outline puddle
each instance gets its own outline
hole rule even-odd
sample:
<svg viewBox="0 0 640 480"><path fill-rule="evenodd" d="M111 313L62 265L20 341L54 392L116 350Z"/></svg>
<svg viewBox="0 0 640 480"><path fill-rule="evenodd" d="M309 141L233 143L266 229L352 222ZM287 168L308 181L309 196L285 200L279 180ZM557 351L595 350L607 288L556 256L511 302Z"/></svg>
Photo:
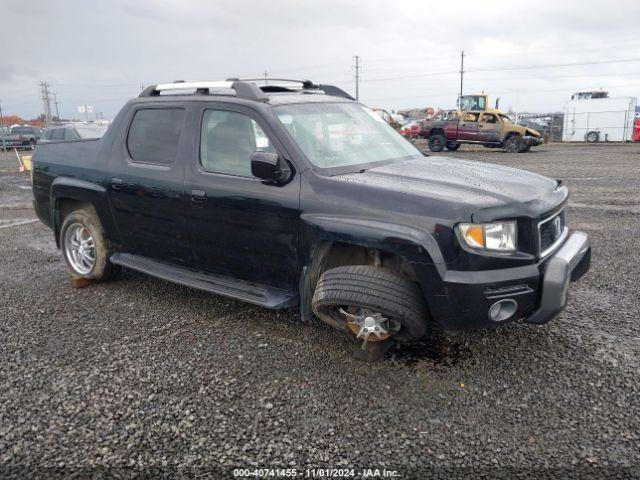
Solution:
<svg viewBox="0 0 640 480"><path fill-rule="evenodd" d="M434 335L419 342L409 345L403 345L395 348L389 354L389 358L402 364L409 366L414 366L423 360L428 360L435 363L447 366L452 366L456 365L462 360L468 356L468 351L458 342L455 339L446 337L442 335Z"/></svg>

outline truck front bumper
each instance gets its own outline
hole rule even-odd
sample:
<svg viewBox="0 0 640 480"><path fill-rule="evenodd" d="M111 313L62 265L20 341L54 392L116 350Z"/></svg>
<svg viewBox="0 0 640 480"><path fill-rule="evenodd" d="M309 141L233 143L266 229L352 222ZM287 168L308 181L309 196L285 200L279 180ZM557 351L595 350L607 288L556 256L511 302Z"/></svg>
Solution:
<svg viewBox="0 0 640 480"><path fill-rule="evenodd" d="M530 136L526 136L525 135L524 140L528 146L537 146L541 145L544 141L544 140L541 136L539 137Z"/></svg>
<svg viewBox="0 0 640 480"><path fill-rule="evenodd" d="M582 232L574 232L565 243L552 257L547 263L542 279L540 305L526 320L529 324L545 324L565 308L568 298L569 283L582 277L589 270L591 252L590 243L587 235Z"/></svg>
<svg viewBox="0 0 640 480"><path fill-rule="evenodd" d="M500 270L466 272L448 270L445 275L445 294L429 300L434 319L446 330L451 332L492 327L502 323L519 320L534 324L544 324L551 320L567 306L569 284L579 279L589 270L591 254L590 241L584 232L574 232L568 238L555 252L544 259L539 264ZM503 313L496 315L499 310L498 304L504 307Z"/></svg>

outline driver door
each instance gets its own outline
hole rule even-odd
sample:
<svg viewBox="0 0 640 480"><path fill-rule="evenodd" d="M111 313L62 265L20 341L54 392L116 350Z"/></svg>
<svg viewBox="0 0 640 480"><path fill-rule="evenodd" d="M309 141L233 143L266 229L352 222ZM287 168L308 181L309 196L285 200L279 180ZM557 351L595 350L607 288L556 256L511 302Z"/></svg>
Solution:
<svg viewBox="0 0 640 480"><path fill-rule="evenodd" d="M218 105L209 102L199 109L199 134L194 136L193 155L186 173L186 193L190 196L187 221L191 249L195 268L212 273L289 290L297 288L298 281L297 260L298 225L300 214L300 179L297 172L286 185L271 185L251 175L250 155L256 151L273 152L287 158L285 152L265 123L250 109L240 106Z"/></svg>
<svg viewBox="0 0 640 480"><path fill-rule="evenodd" d="M497 143L501 141L501 128L502 126L499 118L495 114L489 113L483 113L478 124L479 131L478 140L489 143Z"/></svg>

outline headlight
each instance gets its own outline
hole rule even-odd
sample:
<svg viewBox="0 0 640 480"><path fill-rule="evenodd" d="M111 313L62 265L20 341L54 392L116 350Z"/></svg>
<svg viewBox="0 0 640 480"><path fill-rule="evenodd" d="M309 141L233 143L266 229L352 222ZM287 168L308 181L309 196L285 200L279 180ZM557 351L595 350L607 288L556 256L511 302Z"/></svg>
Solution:
<svg viewBox="0 0 640 480"><path fill-rule="evenodd" d="M494 223L474 224L467 223L459 224L458 227L461 236L469 247L477 249L499 251L516 251L516 221Z"/></svg>

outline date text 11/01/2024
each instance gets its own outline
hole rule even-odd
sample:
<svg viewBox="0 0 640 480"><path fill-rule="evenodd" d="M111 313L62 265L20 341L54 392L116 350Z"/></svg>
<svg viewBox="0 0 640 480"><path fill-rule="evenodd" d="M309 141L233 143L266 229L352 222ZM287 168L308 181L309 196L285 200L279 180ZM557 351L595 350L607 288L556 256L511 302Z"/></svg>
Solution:
<svg viewBox="0 0 640 480"><path fill-rule="evenodd" d="M400 474L397 470L373 468L356 469L340 468L313 468L309 469L283 468L268 468L246 469L233 469L233 474L234 478L332 478L401 478Z"/></svg>

